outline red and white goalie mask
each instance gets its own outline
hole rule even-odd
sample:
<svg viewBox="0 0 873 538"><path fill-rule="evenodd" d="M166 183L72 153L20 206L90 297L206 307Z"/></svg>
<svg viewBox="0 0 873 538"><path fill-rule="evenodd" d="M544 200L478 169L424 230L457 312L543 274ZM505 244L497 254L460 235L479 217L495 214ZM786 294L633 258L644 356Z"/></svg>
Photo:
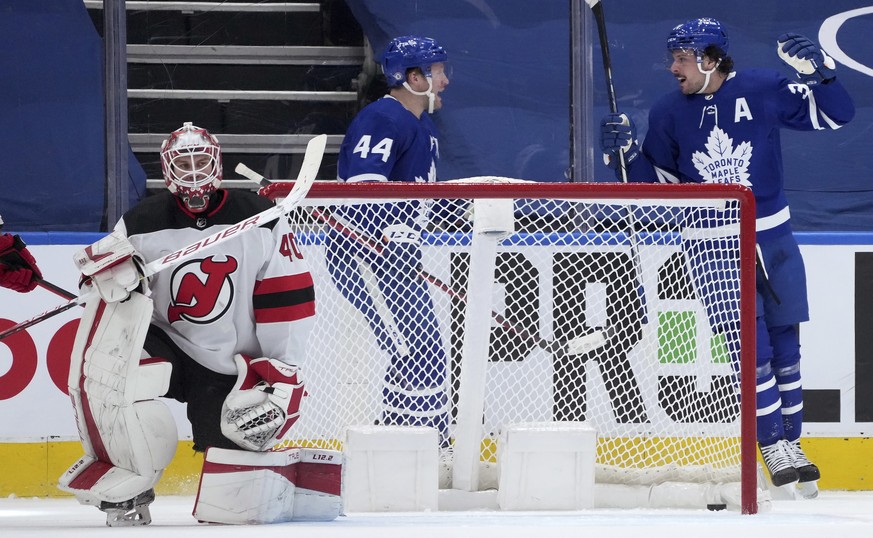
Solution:
<svg viewBox="0 0 873 538"><path fill-rule="evenodd" d="M161 162L163 175L169 190L182 200L187 208L194 213L202 212L208 207L210 197L219 186L222 179L222 166L220 146L216 138L209 134L206 130L185 122L181 128L171 133L161 146Z"/></svg>

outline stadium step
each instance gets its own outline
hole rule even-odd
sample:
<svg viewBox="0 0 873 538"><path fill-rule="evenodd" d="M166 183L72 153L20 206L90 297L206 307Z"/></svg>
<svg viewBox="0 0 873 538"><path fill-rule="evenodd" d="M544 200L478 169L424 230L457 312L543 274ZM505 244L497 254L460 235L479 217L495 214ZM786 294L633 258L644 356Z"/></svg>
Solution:
<svg viewBox="0 0 873 538"><path fill-rule="evenodd" d="M315 2L288 2L275 0L242 2L149 0L126 2L129 137L133 151L146 171L149 189L163 188L158 150L162 140L185 120L209 129L222 143L227 187L251 188L251 184L232 172L239 161L271 178L292 178L300 164L306 141L312 134L327 133L330 137L320 178L336 177L336 155L345 130L359 108L364 89L373 70L371 55L361 29L342 0L323 0ZM83 0L99 33L103 30L103 0Z"/></svg>

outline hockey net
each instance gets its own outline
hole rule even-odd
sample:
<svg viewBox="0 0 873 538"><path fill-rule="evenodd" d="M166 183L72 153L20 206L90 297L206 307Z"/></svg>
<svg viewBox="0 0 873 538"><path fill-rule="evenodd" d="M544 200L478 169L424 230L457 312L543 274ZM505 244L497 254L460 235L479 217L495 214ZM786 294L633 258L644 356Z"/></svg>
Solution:
<svg viewBox="0 0 873 538"><path fill-rule="evenodd" d="M754 202L747 188L724 185L548 184L490 177L425 185L315 183L304 205L290 215L298 246L311 267L316 289L317 313L305 373L309 396L304 413L285 443L341 449L347 426L397 423L433 425L444 432L441 455L451 473L441 484L467 490L496 488L500 435L509 424L584 421L598 431L596 483L641 487L648 504L670 506L674 493L663 493L664 501L651 501L666 484L731 485L747 514L757 511L754 409ZM280 200L293 184L276 182L261 193ZM410 211L419 213L420 234L392 224L409 222ZM420 266L413 252L420 235ZM390 234L398 248L389 247L384 238Z"/></svg>

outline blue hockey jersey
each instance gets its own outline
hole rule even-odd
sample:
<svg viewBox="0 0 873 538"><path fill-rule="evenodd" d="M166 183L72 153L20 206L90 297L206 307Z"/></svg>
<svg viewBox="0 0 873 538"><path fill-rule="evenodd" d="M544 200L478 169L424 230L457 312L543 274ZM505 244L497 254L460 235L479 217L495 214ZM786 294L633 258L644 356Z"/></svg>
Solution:
<svg viewBox="0 0 873 538"><path fill-rule="evenodd" d="M790 232L788 204L783 189L783 169L779 129L784 128L799 130L838 129L855 115L853 101L838 80L811 87L786 78L774 70L753 69L730 73L720 88L711 95L685 95L677 90L661 98L650 110L649 129L642 147L642 152L646 159L637 159L628 169L630 181L739 183L750 187L755 195L758 232L775 236Z"/></svg>
<svg viewBox="0 0 873 538"><path fill-rule="evenodd" d="M338 159L338 180L349 182L402 182L431 183L436 181L436 164L439 157L438 134L436 128L428 114L424 113L418 118L393 97L385 96L364 108L351 123L345 135ZM370 237L381 237L383 228L392 224L403 224L420 231L427 221L427 203L415 201L406 203L353 205L339 208L334 216L346 224Z"/></svg>
<svg viewBox="0 0 873 538"><path fill-rule="evenodd" d="M359 113L348 128L341 147L338 162L338 176L340 180L350 182L371 181L436 182L436 162L439 156L436 128L428 115L424 112L419 119L393 97L385 96L369 105Z"/></svg>

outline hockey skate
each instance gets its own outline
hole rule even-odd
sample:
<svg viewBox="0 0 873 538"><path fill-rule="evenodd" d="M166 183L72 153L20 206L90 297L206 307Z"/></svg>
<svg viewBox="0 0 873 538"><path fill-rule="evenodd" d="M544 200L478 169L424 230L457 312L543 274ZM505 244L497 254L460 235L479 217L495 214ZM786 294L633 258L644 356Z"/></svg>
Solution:
<svg viewBox="0 0 873 538"><path fill-rule="evenodd" d="M759 445L764 462L770 475L771 481L774 486L779 487L797 482L798 480L798 473L793 464L792 449L787 440L780 440L776 443L768 446L761 446Z"/></svg>
<svg viewBox="0 0 873 538"><path fill-rule="evenodd" d="M126 501L115 503L103 501L99 504L99 509L107 514L107 526L113 527L134 526L143 526L151 523L151 518L149 506L155 499L155 493L152 488L138 495L134 498Z"/></svg>
<svg viewBox="0 0 873 538"><path fill-rule="evenodd" d="M788 443L789 451L793 465L799 477L797 487L799 494L805 498L810 499L818 496L817 480L820 480L820 472L816 465L811 462L806 456L801 447L799 439Z"/></svg>
<svg viewBox="0 0 873 538"><path fill-rule="evenodd" d="M811 462L806 456L801 447L799 439L788 443L789 451L793 465L797 472L799 478L799 482L808 482L815 481L820 479L820 472L816 465Z"/></svg>

